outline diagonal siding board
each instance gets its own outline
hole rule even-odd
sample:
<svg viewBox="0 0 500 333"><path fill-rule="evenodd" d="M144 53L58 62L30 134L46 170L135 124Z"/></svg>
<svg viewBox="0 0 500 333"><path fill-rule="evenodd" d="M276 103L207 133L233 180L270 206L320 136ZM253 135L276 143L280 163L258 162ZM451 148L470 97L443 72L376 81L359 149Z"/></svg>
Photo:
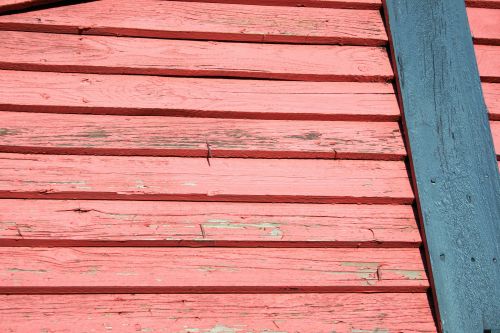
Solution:
<svg viewBox="0 0 500 333"><path fill-rule="evenodd" d="M379 46L387 44L387 36L379 10L359 10L320 8L303 8L220 4L189 2L144 0L103 0L19 14L0 17L0 29L45 32L165 38L288 43L313 44L341 44ZM301 24L296 24L299 16Z"/></svg>
<svg viewBox="0 0 500 333"><path fill-rule="evenodd" d="M398 161L324 160L249 159L210 159L210 163L204 158L103 156L47 155L10 154L0 154L0 198L41 198L147 200L241 201L260 202L360 203L408 204L413 202L413 195L404 162Z"/></svg>
<svg viewBox="0 0 500 333"><path fill-rule="evenodd" d="M108 74L126 74L237 77L297 80L326 81L389 81L393 76L386 49L376 47L309 45L260 44L171 40L99 36L62 35L41 33L0 31L0 39L4 40L0 47L0 68L5 69Z"/></svg>
<svg viewBox="0 0 500 333"><path fill-rule="evenodd" d="M19 71L0 71L0 107L5 110L36 112L105 114L126 115L148 115L235 118L274 119L341 120L392 121L399 119L400 113L393 86L385 83L312 82L255 80L209 79L139 76L80 74Z"/></svg>

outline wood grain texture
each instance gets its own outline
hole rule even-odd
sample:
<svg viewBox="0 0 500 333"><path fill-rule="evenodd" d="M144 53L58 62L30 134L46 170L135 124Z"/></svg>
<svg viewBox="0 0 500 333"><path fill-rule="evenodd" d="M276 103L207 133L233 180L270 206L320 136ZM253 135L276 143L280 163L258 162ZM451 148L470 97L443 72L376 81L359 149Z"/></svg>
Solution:
<svg viewBox="0 0 500 333"><path fill-rule="evenodd" d="M500 10L487 8L468 8L467 13L468 19L474 42L479 44L500 45Z"/></svg>
<svg viewBox="0 0 500 333"><path fill-rule="evenodd" d="M17 71L0 71L0 108L6 110L40 112L133 115L189 116L204 117L270 119L350 120L383 121L399 120L400 112L392 85L383 83L313 82L295 82L260 80L206 79L137 76L49 73Z"/></svg>
<svg viewBox="0 0 500 333"><path fill-rule="evenodd" d="M413 211L410 205L336 205L260 203L178 202L71 200L20 200L2 199L0 203L0 246L229 246L314 247L419 247L421 240Z"/></svg>
<svg viewBox="0 0 500 333"><path fill-rule="evenodd" d="M221 4L147 0L103 0L75 5L48 9L34 12L11 15L0 18L0 29L13 30L85 34L130 36L164 38L288 43L313 44L345 44L378 46L387 44L387 36L379 10L357 10L322 8L305 8L258 6L231 4Z"/></svg>
<svg viewBox="0 0 500 333"><path fill-rule="evenodd" d="M386 50L382 48L353 46L261 44L152 39L100 36L84 36L23 32L0 31L0 39L4 40L0 47L0 68L4 69L115 74L134 74L180 76L209 76L321 81L389 81L393 75Z"/></svg>
<svg viewBox="0 0 500 333"><path fill-rule="evenodd" d="M40 153L90 155L168 156L207 157L300 158L337 158L360 159L402 160L406 154L401 134L397 122L340 122L306 121L212 119L167 117L114 116L41 114L1 111L0 116L0 152Z"/></svg>
<svg viewBox="0 0 500 333"><path fill-rule="evenodd" d="M368 291L423 292L429 287L419 249L294 249L258 248L248 249L226 248L134 248L127 247L85 248L39 248L8 247L0 249L0 293L178 293L235 292L250 293L273 292L345 292Z"/></svg>
<svg viewBox="0 0 500 333"><path fill-rule="evenodd" d="M495 8L500 9L500 1L498 0L466 0L466 5L469 7L491 8Z"/></svg>
<svg viewBox="0 0 500 333"><path fill-rule="evenodd" d="M229 201L270 202L353 203L413 203L413 195L404 162L398 161L324 160L248 159L210 159L210 164L203 158L154 157L50 155L0 154L0 198L35 198L163 200Z"/></svg>
<svg viewBox="0 0 500 333"><path fill-rule="evenodd" d="M80 331L102 333L116 330L125 333L141 331L171 333L288 332L315 333L347 332L382 332L437 333L425 293L409 294L394 293L386 294L374 294L344 293L342 294L290 294L258 295L117 295L0 295L0 316L5 319L0 322L1 331L17 333L47 331L53 333L71 332L77 320Z"/></svg>
<svg viewBox="0 0 500 333"><path fill-rule="evenodd" d="M399 83L412 170L420 218L422 223L437 307L439 325L443 333L460 333L481 332L500 329L500 287L500 272L498 260L500 254L500 178L481 88L481 84L469 29L465 5L463 1L405 0L386 0L386 7ZM483 22L487 22L491 17L482 17Z"/></svg>
<svg viewBox="0 0 500 333"><path fill-rule="evenodd" d="M51 3L53 3L61 1L62 0L0 0L0 13L3 13L11 11L25 9Z"/></svg>
<svg viewBox="0 0 500 333"><path fill-rule="evenodd" d="M500 120L500 84L490 83L482 83L482 89L485 103L489 113L489 118L492 120Z"/></svg>
<svg viewBox="0 0 500 333"><path fill-rule="evenodd" d="M500 160L500 121L492 121L490 123L493 139L494 145L496 149L497 159L498 160Z"/></svg>
<svg viewBox="0 0 500 333"><path fill-rule="evenodd" d="M484 45L475 45L475 52L481 78L482 82L491 82L500 83L500 46ZM498 24L500 25L500 20Z"/></svg>
<svg viewBox="0 0 500 333"><path fill-rule="evenodd" d="M185 2L195 2L218 3L240 4L266 6L281 6L304 7L329 8L358 9L372 9L376 10L381 8L382 4L382 0L301 0L237 0L185 0Z"/></svg>

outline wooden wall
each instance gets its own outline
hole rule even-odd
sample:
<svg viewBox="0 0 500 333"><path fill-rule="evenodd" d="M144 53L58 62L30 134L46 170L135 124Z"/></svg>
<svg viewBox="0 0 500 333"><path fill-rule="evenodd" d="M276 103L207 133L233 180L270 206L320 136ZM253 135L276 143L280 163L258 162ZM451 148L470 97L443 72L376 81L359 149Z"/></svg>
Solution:
<svg viewBox="0 0 500 333"><path fill-rule="evenodd" d="M1 332L28 332L90 332L302 332L436 332L427 294L429 284L420 249L422 243L413 209L414 196L406 163L407 156L400 128L400 115L387 48L388 39L378 0L237 1L189 2L142 0L102 0L2 16L0 20L0 152L0 295Z"/></svg>

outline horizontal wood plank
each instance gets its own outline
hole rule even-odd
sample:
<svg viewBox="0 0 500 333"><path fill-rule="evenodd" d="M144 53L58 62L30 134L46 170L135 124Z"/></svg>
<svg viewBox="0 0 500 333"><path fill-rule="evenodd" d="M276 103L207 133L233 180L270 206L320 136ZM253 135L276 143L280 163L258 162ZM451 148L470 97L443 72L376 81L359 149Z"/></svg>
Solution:
<svg viewBox="0 0 500 333"><path fill-rule="evenodd" d="M496 152L497 158L497 160L500 160L500 121L491 121L490 123L492 134Z"/></svg>
<svg viewBox="0 0 500 333"><path fill-rule="evenodd" d="M51 3L53 3L61 1L62 0L0 0L0 13L4 13L10 11L25 9Z"/></svg>
<svg viewBox="0 0 500 333"><path fill-rule="evenodd" d="M0 154L0 198L104 199L151 200L239 201L258 202L360 203L411 204L414 198L404 162L400 161L322 160L252 159L218 159L163 157L97 156L5 154Z"/></svg>
<svg viewBox="0 0 500 333"><path fill-rule="evenodd" d="M1 111L0 115L1 133L0 152L40 153L90 155L167 156L208 157L299 158L338 158L361 159L402 160L406 154L401 134L397 122L339 122L307 121L211 119L196 118L158 117L39 114Z"/></svg>
<svg viewBox="0 0 500 333"><path fill-rule="evenodd" d="M500 120L500 84L492 83L483 83L482 88L485 101L489 114L489 118L492 120Z"/></svg>
<svg viewBox="0 0 500 333"><path fill-rule="evenodd" d="M289 247L417 247L422 243L412 207L408 205L336 205L260 203L173 202L74 200L34 200L4 199L0 202L0 246L229 246L254 247L258 246Z"/></svg>
<svg viewBox="0 0 500 333"><path fill-rule="evenodd" d="M0 46L0 69L6 69L109 74L135 74L154 75L234 77L297 80L320 81L389 81L393 76L386 49L377 47L317 45L261 44L173 40L99 36L85 36L22 32L0 31L0 38L3 42Z"/></svg>
<svg viewBox="0 0 500 333"><path fill-rule="evenodd" d="M500 10L487 8L468 8L467 11L468 19L474 42L479 44L500 45Z"/></svg>
<svg viewBox="0 0 500 333"><path fill-rule="evenodd" d="M0 249L0 293L185 293L208 292L236 292L249 293L272 292L347 292L365 291L398 292L424 292L429 286L419 249L295 249L259 248L248 249L228 248L146 248L115 247L42 248L6 247Z"/></svg>
<svg viewBox="0 0 500 333"><path fill-rule="evenodd" d="M500 1L498 0L466 0L466 5L469 7L491 8L495 8L500 9Z"/></svg>
<svg viewBox="0 0 500 333"><path fill-rule="evenodd" d="M481 82L491 82L500 83L500 46L484 45L475 45L475 52L481 78ZM498 24L500 25L500 21Z"/></svg>
<svg viewBox="0 0 500 333"><path fill-rule="evenodd" d="M383 45L387 44L387 36L380 12L376 10L357 10L322 8L307 8L256 6L233 4L145 0L102 0L20 14L11 15L0 18L0 29L45 32L148 37L163 38L263 42L322 44ZM296 18L300 18L299 25Z"/></svg>
<svg viewBox="0 0 500 333"><path fill-rule="evenodd" d="M391 121L400 119L400 112L392 85L383 83L315 82L296 82L257 80L207 79L164 77L79 74L14 71L0 71L0 108L6 110L38 112L108 114L125 115L138 115L187 116L233 118L276 119L343 120Z"/></svg>
<svg viewBox="0 0 500 333"><path fill-rule="evenodd" d="M196 2L217 3L240 4L252 5L269 6L281 6L304 7L329 8L358 9L380 9L382 5L382 0L185 0L185 2Z"/></svg>
<svg viewBox="0 0 500 333"><path fill-rule="evenodd" d="M52 333L61 333L73 330L77 321L80 331L101 333L113 330L126 333L140 331L147 332L184 332L189 333L228 332L291 332L314 333L349 332L381 332L436 333L431 311L426 295L422 293L412 294L391 293L387 294L373 294L346 293L342 294L285 294L263 295L222 295L218 294L198 295L27 295L0 295L0 316L5 319L0 322L0 330L7 332L39 332L45 330Z"/></svg>

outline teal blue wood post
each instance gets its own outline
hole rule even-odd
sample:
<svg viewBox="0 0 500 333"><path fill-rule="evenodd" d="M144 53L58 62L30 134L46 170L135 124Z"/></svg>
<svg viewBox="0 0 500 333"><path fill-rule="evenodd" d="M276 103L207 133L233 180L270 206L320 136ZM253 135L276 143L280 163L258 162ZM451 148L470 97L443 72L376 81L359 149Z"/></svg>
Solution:
<svg viewBox="0 0 500 333"><path fill-rule="evenodd" d="M384 6L391 37L391 46L395 68L397 72L400 100L404 113L404 121L420 218L422 224L435 301L437 305L438 322L444 333L482 333L486 330L496 331L500 328L500 178L470 32L463 0L386 0Z"/></svg>

